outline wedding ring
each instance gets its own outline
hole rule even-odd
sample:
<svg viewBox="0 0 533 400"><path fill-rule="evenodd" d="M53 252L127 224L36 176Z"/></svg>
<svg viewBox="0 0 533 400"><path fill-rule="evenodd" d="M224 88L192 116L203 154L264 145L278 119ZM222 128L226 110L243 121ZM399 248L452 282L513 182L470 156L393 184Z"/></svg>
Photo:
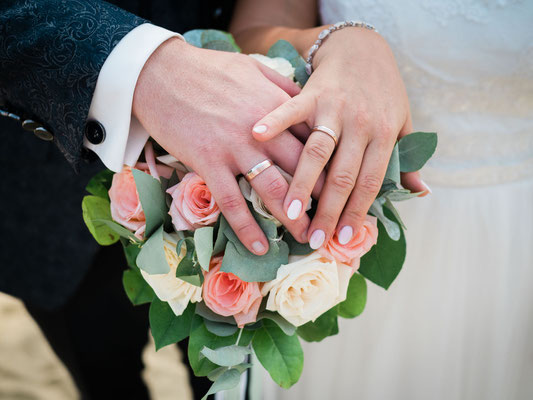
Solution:
<svg viewBox="0 0 533 400"><path fill-rule="evenodd" d="M312 133L316 131L317 131L325 133L331 137L334 141L335 142L335 146L337 146L338 142L338 135L331 129L325 126L319 125L312 127Z"/></svg>
<svg viewBox="0 0 533 400"><path fill-rule="evenodd" d="M249 182L258 175L262 172L268 168L273 165L273 163L270 159L266 159L253 167L245 174L245 177Z"/></svg>

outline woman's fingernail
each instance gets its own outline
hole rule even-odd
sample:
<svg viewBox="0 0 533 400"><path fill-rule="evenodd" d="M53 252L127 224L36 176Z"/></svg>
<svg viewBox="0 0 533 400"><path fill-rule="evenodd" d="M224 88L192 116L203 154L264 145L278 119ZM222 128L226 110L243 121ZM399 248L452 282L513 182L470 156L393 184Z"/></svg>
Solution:
<svg viewBox="0 0 533 400"><path fill-rule="evenodd" d="M299 216L301 212L302 208L302 202L299 200L293 200L290 204L288 209L287 212L287 217L291 220L296 220Z"/></svg>
<svg viewBox="0 0 533 400"><path fill-rule="evenodd" d="M315 230L311 236L309 243L310 247L315 250L321 247L325 239L325 235L324 231L320 230Z"/></svg>
<svg viewBox="0 0 533 400"><path fill-rule="evenodd" d="M261 134L265 133L267 130L267 126L265 125L258 125L253 128L253 132Z"/></svg>
<svg viewBox="0 0 533 400"><path fill-rule="evenodd" d="M340 244L343 245L347 244L352 238L353 234L353 228L350 226L344 226L340 231L338 235L338 239Z"/></svg>
<svg viewBox="0 0 533 400"><path fill-rule="evenodd" d="M265 247L260 241L256 241L252 243L252 247L255 252L259 254L261 254L265 253L266 248Z"/></svg>
<svg viewBox="0 0 533 400"><path fill-rule="evenodd" d="M421 181L422 183L425 187L428 193L431 194L432 192L431 188L422 180Z"/></svg>

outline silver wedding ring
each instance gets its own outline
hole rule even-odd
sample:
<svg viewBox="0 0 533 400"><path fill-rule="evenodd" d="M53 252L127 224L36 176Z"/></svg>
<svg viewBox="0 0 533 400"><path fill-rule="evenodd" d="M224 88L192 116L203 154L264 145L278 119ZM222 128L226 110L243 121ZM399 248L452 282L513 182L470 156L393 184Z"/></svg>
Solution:
<svg viewBox="0 0 533 400"><path fill-rule="evenodd" d="M334 141L335 142L335 146L337 146L339 137L338 136L333 130L325 126L319 125L312 127L312 132L310 133L316 132L316 131L324 133L331 137Z"/></svg>
<svg viewBox="0 0 533 400"><path fill-rule="evenodd" d="M249 182L262 172L268 168L273 165L273 163L270 159L266 159L253 167L245 174L245 177Z"/></svg>

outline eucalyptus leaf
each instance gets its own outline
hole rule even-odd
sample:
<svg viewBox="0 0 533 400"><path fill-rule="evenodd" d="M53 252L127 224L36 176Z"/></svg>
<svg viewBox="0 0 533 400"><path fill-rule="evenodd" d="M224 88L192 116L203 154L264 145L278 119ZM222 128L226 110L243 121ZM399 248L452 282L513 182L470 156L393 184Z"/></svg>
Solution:
<svg viewBox="0 0 533 400"><path fill-rule="evenodd" d="M307 255L313 252L313 249L309 245L309 243L301 243L296 240L289 231L286 231L283 236L283 241L287 243L289 248L289 255Z"/></svg>
<svg viewBox="0 0 533 400"><path fill-rule="evenodd" d="M207 320L223 323L236 326L235 320L233 316L223 316L216 313L206 306L204 302L200 302L196 304L195 313Z"/></svg>
<svg viewBox="0 0 533 400"><path fill-rule="evenodd" d="M197 257L199 262L201 266L205 271L209 271L209 266L210 262L213 252L213 239L214 227L203 227L198 229L194 233L194 240Z"/></svg>
<svg viewBox="0 0 533 400"><path fill-rule="evenodd" d="M372 204L369 210L384 226L389 237L396 241L400 239L400 227L398 223L388 218L385 214L383 208L386 199L380 197L375 200Z"/></svg>
<svg viewBox="0 0 533 400"><path fill-rule="evenodd" d="M139 243L141 242L132 232L125 228L121 225L113 221L104 219L99 219L101 220L93 220L103 223L120 236L125 238L134 243Z"/></svg>
<svg viewBox="0 0 533 400"><path fill-rule="evenodd" d="M395 189L393 190L389 190L383 193L381 196L386 198L391 201L403 201L411 199L418 196L424 192L411 192L410 190L406 189Z"/></svg>
<svg viewBox="0 0 533 400"><path fill-rule="evenodd" d="M136 260L136 263L139 268L150 274L165 274L169 272L170 268L164 252L163 227L161 226L143 245Z"/></svg>
<svg viewBox="0 0 533 400"><path fill-rule="evenodd" d="M149 303L153 300L154 296L154 291L146 282L138 270L134 269L128 269L123 272L123 277L122 282L127 296L133 305L139 305Z"/></svg>
<svg viewBox="0 0 533 400"><path fill-rule="evenodd" d="M110 209L110 201L103 198L90 195L92 196L85 196L82 201L82 211L83 219L91 234L100 245L104 246L116 243L120 237L117 233L106 225L103 221L111 221L112 219Z"/></svg>
<svg viewBox="0 0 533 400"><path fill-rule="evenodd" d="M309 322L297 328L297 334L306 341L311 342L318 342L329 336L335 335L339 333L338 324L338 307L337 305L324 313L313 322Z"/></svg>
<svg viewBox="0 0 533 400"><path fill-rule="evenodd" d="M383 206L390 210L403 229L406 229L406 227L404 223L394 205L387 197L386 200Z"/></svg>
<svg viewBox="0 0 533 400"><path fill-rule="evenodd" d="M108 169L104 169L92 177L88 183L85 189L93 195L109 200L109 196L108 192L111 186L113 176L114 172Z"/></svg>
<svg viewBox="0 0 533 400"><path fill-rule="evenodd" d="M358 272L367 279L384 288L388 289L401 270L405 259L406 251L406 244L404 235L402 231L399 240L395 241L390 238L386 232L385 228L382 223L378 219L378 237L377 244L371 248L371 250L361 258L361 263ZM384 212L388 219L395 220L394 215L388 210L384 208Z"/></svg>
<svg viewBox="0 0 533 400"><path fill-rule="evenodd" d="M123 248L125 255L127 263L130 267L137 270L139 268L138 267L136 263L136 259L141 249L140 247L135 244L124 243L125 241L123 240Z"/></svg>
<svg viewBox="0 0 533 400"><path fill-rule="evenodd" d="M290 336L286 335L273 321L267 320L263 320L263 327L255 331L252 343L253 348L258 359L276 383L282 387L287 389L299 380L303 367L303 351L296 335Z"/></svg>
<svg viewBox="0 0 533 400"><path fill-rule="evenodd" d="M216 255L222 252L225 248L228 240L224 232L229 225L225 217L221 213L218 219L217 224L218 227L217 234L212 254Z"/></svg>
<svg viewBox="0 0 533 400"><path fill-rule="evenodd" d="M385 176L385 178L397 183L400 183L400 165L399 152L398 147L399 149L398 142L394 147L390 158Z"/></svg>
<svg viewBox="0 0 533 400"><path fill-rule="evenodd" d="M212 385L209 390L206 394L201 400L207 400L208 396L212 394L217 393L224 390L228 390L234 388L239 384L241 372L234 368L230 368L223 372L218 378Z"/></svg>
<svg viewBox="0 0 533 400"><path fill-rule="evenodd" d="M303 86L307 81L309 77L305 69L305 62L298 52L291 43L285 40L279 40L267 51L267 56L273 58L277 57L281 57L287 59L295 69L295 77L298 82Z"/></svg>
<svg viewBox="0 0 533 400"><path fill-rule="evenodd" d="M351 278L348 287L346 300L345 300L339 304L338 315L344 318L354 318L361 314L364 310L366 304L367 294L367 286L366 281L363 276L357 273L354 273Z"/></svg>
<svg viewBox="0 0 533 400"><path fill-rule="evenodd" d="M221 347L214 350L204 346L199 353L208 359L215 364L222 366L231 367L245 362L247 356L251 354L251 350L246 347L234 345L229 346Z"/></svg>
<svg viewBox="0 0 533 400"><path fill-rule="evenodd" d="M194 29L196 30L191 30L183 34L183 36L187 43L200 48L202 47L202 42L201 38L204 31L204 29Z"/></svg>
<svg viewBox="0 0 533 400"><path fill-rule="evenodd" d="M205 325L208 331L218 336L223 336L221 337L229 336L233 335L239 328L235 325L221 322L212 321L208 319L204 319Z"/></svg>
<svg viewBox="0 0 533 400"><path fill-rule="evenodd" d="M238 50L230 43L226 41L218 40L214 40L206 43L203 46L204 49L208 49L220 51L231 52L238 52Z"/></svg>
<svg viewBox="0 0 533 400"><path fill-rule="evenodd" d="M232 49L228 51L241 52L241 50L230 33L224 31L211 29L207 29L202 31L201 38L202 48L208 48L207 45L212 42L216 41L225 42L231 45Z"/></svg>
<svg viewBox="0 0 533 400"><path fill-rule="evenodd" d="M163 302L154 296L149 313L149 317L151 332L155 342L156 351L167 345L176 343L184 339L189 335L192 319L194 315L194 306L191 302L181 316L176 316L170 307L167 302Z"/></svg>
<svg viewBox="0 0 533 400"><path fill-rule="evenodd" d="M210 372L207 376L207 378L212 381L216 381L224 372L228 370L228 368L226 367L220 367ZM254 364L245 362L238 365L233 366L232 368L238 370L241 374L245 371L253 366L253 365Z"/></svg>
<svg viewBox="0 0 533 400"><path fill-rule="evenodd" d="M142 208L146 218L146 222L145 237L150 237L154 231L162 225L167 217L168 213L164 192L159 181L148 174L142 171L133 168L132 171Z"/></svg>
<svg viewBox="0 0 533 400"><path fill-rule="evenodd" d="M269 319L275 322L278 326L286 335L291 336L296 332L296 327L289 322L278 313L266 310L259 312L257 316L257 321L264 319Z"/></svg>
<svg viewBox="0 0 533 400"><path fill-rule="evenodd" d="M400 168L401 172L412 172L421 169L434 153L436 148L438 139L436 133L430 132L415 132L401 138L398 143L399 147Z"/></svg>
<svg viewBox="0 0 533 400"><path fill-rule="evenodd" d="M231 336L222 337L215 335L207 330L202 317L196 314L193 318L190 333L188 351L188 356L190 364L196 376L205 376L219 367L206 358L200 358L200 351L207 343L213 350L218 348L235 344L237 340L238 332ZM254 331L243 330L239 344L246 347L250 342L253 335Z"/></svg>

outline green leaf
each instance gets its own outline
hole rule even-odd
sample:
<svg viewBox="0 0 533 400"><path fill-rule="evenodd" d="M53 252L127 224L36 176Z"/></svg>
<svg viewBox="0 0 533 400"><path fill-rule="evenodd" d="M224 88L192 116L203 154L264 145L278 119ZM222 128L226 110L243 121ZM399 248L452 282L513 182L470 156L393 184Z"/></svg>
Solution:
<svg viewBox="0 0 533 400"><path fill-rule="evenodd" d="M392 189L394 190L389 190L382 193L380 197L384 197L391 201L403 201L408 200L412 198L417 197L424 192L411 192L410 190L406 189Z"/></svg>
<svg viewBox="0 0 533 400"><path fill-rule="evenodd" d="M339 304L338 315L344 318L354 318L361 314L364 310L366 304L367 294L367 286L366 281L363 276L357 273L354 273L350 280L347 292L347 299Z"/></svg>
<svg viewBox="0 0 533 400"><path fill-rule="evenodd" d="M365 255L361 259L360 267L358 272L369 280L382 287L388 289L401 270L406 256L406 244L404 235L400 228L400 239L397 241L392 240L388 235L382 223L378 219L378 240L376 245ZM390 219L395 220L395 218L389 210L384 209L385 215Z"/></svg>
<svg viewBox="0 0 533 400"><path fill-rule="evenodd" d="M303 86L307 81L309 77L305 69L305 62L298 52L291 43L285 40L279 40L267 51L267 56L273 58L277 57L281 57L287 59L295 69L295 77L298 82Z"/></svg>
<svg viewBox="0 0 533 400"><path fill-rule="evenodd" d="M204 29L196 29L187 32L183 34L183 36L187 43L200 48L202 47L202 43L201 38L204 31Z"/></svg>
<svg viewBox="0 0 533 400"><path fill-rule="evenodd" d="M82 211L83 219L91 234L99 244L104 246L114 244L119 240L120 236L117 234L102 221L107 220L111 221L110 202L103 198L95 196L85 196L82 201Z"/></svg>
<svg viewBox="0 0 533 400"><path fill-rule="evenodd" d="M404 223L394 205L387 197L384 205L388 210L390 210L403 229L406 229L406 227Z"/></svg>
<svg viewBox="0 0 533 400"><path fill-rule="evenodd" d="M176 277L187 282L197 286L201 287L203 280L203 275L201 271L190 258L183 258L180 262L176 270Z"/></svg>
<svg viewBox="0 0 533 400"><path fill-rule="evenodd" d="M206 394L201 400L207 400L208 396L212 394L217 393L224 390L228 390L234 388L239 384L241 372L234 368L225 370L212 385L209 390Z"/></svg>
<svg viewBox="0 0 533 400"><path fill-rule="evenodd" d="M170 344L176 343L184 339L189 335L192 319L194 315L194 306L191 302L181 316L176 316L170 307L167 302L163 302L154 296L149 313L150 328L155 342L156 351Z"/></svg>
<svg viewBox="0 0 533 400"><path fill-rule="evenodd" d="M400 227L398 223L390 219L385 215L383 206L387 199L380 197L375 200L372 204L369 210L384 226L388 236L395 241L399 240L401 235L401 231Z"/></svg>
<svg viewBox="0 0 533 400"><path fill-rule="evenodd" d="M145 237L150 237L153 233L158 228L164 223L167 216L168 209L166 204L165 195L159 181L148 174L136 169L132 169L132 171L142 208L146 218L146 224Z"/></svg>
<svg viewBox="0 0 533 400"><path fill-rule="evenodd" d="M389 162L386 173L385 178L397 183L400 183L400 170L399 147L397 142L393 149Z"/></svg>
<svg viewBox="0 0 533 400"><path fill-rule="evenodd" d="M277 271L282 264L288 264L288 259L289 249L287 243L277 239L277 228L274 222L266 219L254 213L255 218L269 240L269 251L264 255L258 256L250 252L239 240L229 225L226 228L224 233L228 239L224 256L221 267L221 271L233 273L241 279L248 282L263 282L272 280L276 278Z"/></svg>
<svg viewBox="0 0 533 400"><path fill-rule="evenodd" d="M305 244L300 243L286 230L283 236L283 241L287 243L289 247L289 255L307 255L313 252L313 249L309 245L309 243L303 243Z"/></svg>
<svg viewBox="0 0 533 400"><path fill-rule="evenodd" d="M204 319L205 327L206 325L207 330L215 335L224 337L233 335L239 329L236 325L220 322L212 321L208 319Z"/></svg>
<svg viewBox="0 0 533 400"><path fill-rule="evenodd" d="M224 372L228 370L228 368L226 367L219 367L211 372L207 375L208 379L212 381L216 381ZM238 365L233 366L232 369L237 369L241 374L247 369L252 367L254 365L251 363L247 363L245 362Z"/></svg>
<svg viewBox="0 0 533 400"><path fill-rule="evenodd" d="M228 240L224 232L228 227L229 225L227 221L221 213L218 219L217 224L218 227L217 234L212 254L216 255L222 252L225 248Z"/></svg>
<svg viewBox="0 0 533 400"><path fill-rule="evenodd" d="M139 305L151 302L154 298L154 294L153 290L146 282L140 273L137 269L128 269L123 272L123 285L127 296L133 305Z"/></svg>
<svg viewBox="0 0 533 400"><path fill-rule="evenodd" d="M205 271L209 271L209 266L210 262L213 252L213 239L214 227L203 227L198 229L194 233L194 241L198 260L201 266Z"/></svg>
<svg viewBox="0 0 533 400"><path fill-rule="evenodd" d="M136 260L141 249L140 247L134 244L127 244L123 242L123 247L127 263L131 268L138 269L138 267L136 263Z"/></svg>
<svg viewBox="0 0 533 400"><path fill-rule="evenodd" d="M262 319L269 319L275 322L282 330L286 335L291 336L296 332L296 327L282 317L279 313L266 310L259 312L257 316L257 321L260 321Z"/></svg>
<svg viewBox="0 0 533 400"><path fill-rule="evenodd" d="M212 48L206 46L213 42L224 42L230 45L232 49L226 51L241 52L241 50L230 33L218 30L211 29L207 29L202 31L201 38L202 48Z"/></svg>
<svg viewBox="0 0 533 400"><path fill-rule="evenodd" d="M94 220L96 223L96 221L104 224L120 236L125 238L132 242L136 243L140 243L141 242L132 232L125 228L121 225L113 221L104 219L100 219L98 220Z"/></svg>
<svg viewBox="0 0 533 400"><path fill-rule="evenodd" d="M193 318L189 339L188 354L190 364L196 376L206 376L212 371L219 367L206 358L200 358L200 351L207 343L213 349L218 349L218 348L235 344L237 340L238 332L231 336L222 337L215 335L207 330L202 317L196 314L195 314ZM245 346L249 344L254 333L254 331L243 330L239 344Z"/></svg>
<svg viewBox="0 0 533 400"><path fill-rule="evenodd" d="M219 51L234 52L238 52L238 50L230 43L226 41L218 40L212 40L214 41L210 41L203 45L204 50L205 49L210 49Z"/></svg>
<svg viewBox="0 0 533 400"><path fill-rule="evenodd" d="M246 347L234 345L229 346L221 347L214 350L204 346L199 353L208 359L215 364L220 366L231 367L245 362L247 356L251 354L251 350Z"/></svg>
<svg viewBox="0 0 533 400"><path fill-rule="evenodd" d="M169 272L170 268L167 261L164 250L163 231L162 225L143 245L136 260L138 267L150 274L165 274Z"/></svg>
<svg viewBox="0 0 533 400"><path fill-rule="evenodd" d="M303 369L303 352L297 336L287 336L273 321L263 320L263 327L256 331L252 342L253 348L258 359L276 383L284 388L288 388L298 381Z"/></svg>
<svg viewBox="0 0 533 400"><path fill-rule="evenodd" d="M335 306L323 314L313 322L309 322L297 328L297 332L300 337L306 341L311 342L318 342L329 336L335 335L339 333L338 324L338 307Z"/></svg>
<svg viewBox="0 0 533 400"><path fill-rule="evenodd" d="M195 313L207 320L213 321L214 322L218 322L236 326L235 320L233 316L223 316L216 313L206 306L204 302L200 302L196 304Z"/></svg>
<svg viewBox="0 0 533 400"><path fill-rule="evenodd" d="M96 196L109 200L108 192L111 186L113 176L114 172L108 169L104 169L91 178L87 185L85 189L90 193Z"/></svg>
<svg viewBox="0 0 533 400"><path fill-rule="evenodd" d="M412 172L421 169L434 153L438 142L437 134L432 132L415 132L401 138L398 143L399 147L400 168L401 172Z"/></svg>

